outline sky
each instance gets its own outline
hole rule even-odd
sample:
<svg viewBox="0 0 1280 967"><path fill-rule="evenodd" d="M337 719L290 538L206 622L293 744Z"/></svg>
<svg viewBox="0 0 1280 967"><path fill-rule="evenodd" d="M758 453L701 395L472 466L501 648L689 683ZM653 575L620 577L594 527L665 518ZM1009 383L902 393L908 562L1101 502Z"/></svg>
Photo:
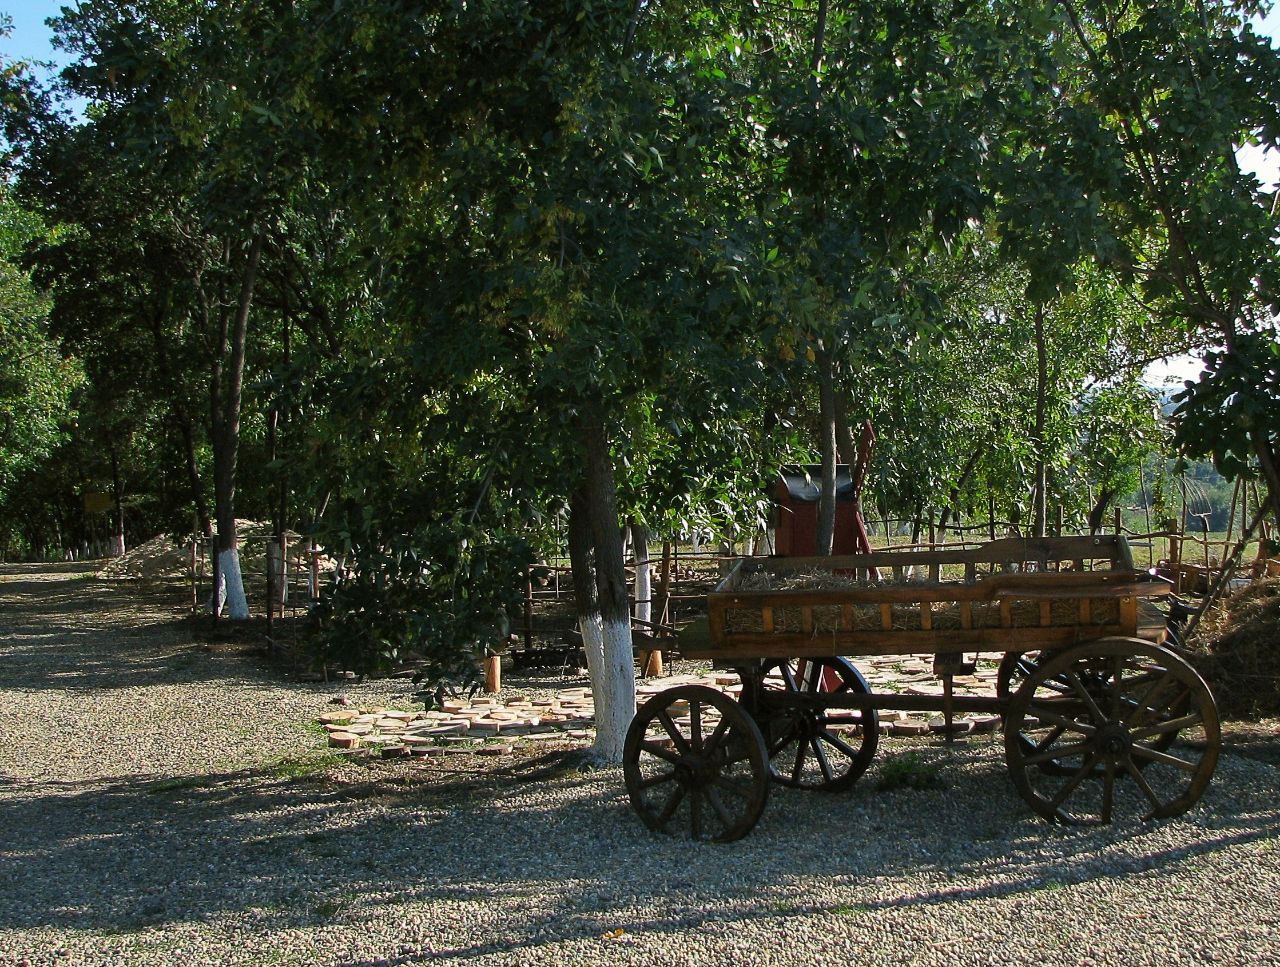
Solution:
<svg viewBox="0 0 1280 967"><path fill-rule="evenodd" d="M75 0L0 0L0 13L8 14L13 20L12 35L0 39L0 53L6 59L23 59L59 62L65 60L61 52L51 48L51 32L44 21L56 16L64 5L70 5ZM1147 371L1147 381L1155 385L1196 378L1202 368L1199 360L1192 357L1178 357L1152 365ZM1255 172L1266 185L1280 183L1280 159L1273 153L1264 155L1260 150L1247 146L1240 153L1241 166ZM1280 36L1280 3L1258 24L1260 31L1274 39Z"/></svg>

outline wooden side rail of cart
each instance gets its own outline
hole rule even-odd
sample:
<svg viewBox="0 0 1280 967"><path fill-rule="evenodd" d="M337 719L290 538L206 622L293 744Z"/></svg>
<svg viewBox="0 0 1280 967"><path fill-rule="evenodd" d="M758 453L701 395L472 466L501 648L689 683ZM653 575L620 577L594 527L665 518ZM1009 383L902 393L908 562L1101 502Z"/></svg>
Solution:
<svg viewBox="0 0 1280 967"><path fill-rule="evenodd" d="M727 660L801 654L811 656L1020 651L1056 647L1107 636L1160 637L1161 617L1141 606L1142 600L1168 594L1167 584L1141 580L1122 535L1083 538L1003 539L978 548L928 551L882 551L871 554L824 558L743 559L708 596L707 622L681 632L681 652L685 657ZM798 574L859 574L872 567L904 570L962 564L968 580L853 582L844 587L753 589ZM1066 561L1071 570L1052 569Z"/></svg>

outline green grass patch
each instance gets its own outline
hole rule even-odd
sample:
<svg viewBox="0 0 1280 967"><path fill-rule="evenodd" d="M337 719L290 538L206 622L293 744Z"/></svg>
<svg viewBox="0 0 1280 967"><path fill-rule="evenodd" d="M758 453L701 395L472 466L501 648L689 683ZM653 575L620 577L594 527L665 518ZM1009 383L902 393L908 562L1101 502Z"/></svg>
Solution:
<svg viewBox="0 0 1280 967"><path fill-rule="evenodd" d="M278 778L291 779L305 779L321 774L342 761L344 758L330 751L302 758L286 757L276 762L269 768L270 774Z"/></svg>
<svg viewBox="0 0 1280 967"><path fill-rule="evenodd" d="M208 776L183 776L157 780L147 784L145 788L149 794L159 794L190 789L206 788L214 781Z"/></svg>
<svg viewBox="0 0 1280 967"><path fill-rule="evenodd" d="M870 912L870 908L864 904L852 903L854 904L843 903L833 906L830 910L831 914L839 916L856 917L863 916Z"/></svg>
<svg viewBox="0 0 1280 967"><path fill-rule="evenodd" d="M882 791L886 791L904 788L917 790L944 789L948 787L942 775L941 767L934 763L926 762L918 753L909 752L886 759L881 765L876 787Z"/></svg>

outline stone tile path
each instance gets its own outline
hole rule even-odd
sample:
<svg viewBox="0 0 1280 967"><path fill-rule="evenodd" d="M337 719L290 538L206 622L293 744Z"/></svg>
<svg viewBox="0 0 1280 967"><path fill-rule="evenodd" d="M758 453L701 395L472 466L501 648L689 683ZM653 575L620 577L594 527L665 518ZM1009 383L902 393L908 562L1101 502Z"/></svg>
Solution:
<svg viewBox="0 0 1280 967"><path fill-rule="evenodd" d="M593 736L594 712L590 688L577 687L562 690L549 698L512 698L502 702L488 696L445 701L439 710L413 712L377 707L346 707L322 714L317 721L327 730L329 745L336 750L365 750L389 758L412 756L446 756L452 751L496 755L509 753L515 743L589 742ZM874 692L941 696L943 686L932 670L932 657L892 656L860 659L856 663ZM741 687L736 674L713 671L702 675L673 675L637 682L638 703L663 690L680 684L703 684L736 696ZM941 713L911 713L887 710L880 712L881 734L919 736L943 729ZM988 661L980 663L974 675L954 678L956 695L991 695L995 692L996 664ZM954 731L990 732L998 727L998 716L991 714L956 715Z"/></svg>

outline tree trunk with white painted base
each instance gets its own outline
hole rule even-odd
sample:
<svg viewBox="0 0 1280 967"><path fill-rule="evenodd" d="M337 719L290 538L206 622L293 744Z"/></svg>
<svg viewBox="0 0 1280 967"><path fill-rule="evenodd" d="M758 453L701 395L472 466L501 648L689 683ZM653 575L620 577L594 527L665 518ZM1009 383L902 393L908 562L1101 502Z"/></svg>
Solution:
<svg viewBox="0 0 1280 967"><path fill-rule="evenodd" d="M217 590L215 610L218 615L237 620L246 619L249 615L237 545L227 548L219 548L217 555Z"/></svg>
<svg viewBox="0 0 1280 967"><path fill-rule="evenodd" d="M568 542L578 624L590 679L593 684L602 681L605 673L605 664L603 630L597 595L593 545L588 508L589 499L580 485L571 498L568 531Z"/></svg>
<svg viewBox="0 0 1280 967"><path fill-rule="evenodd" d="M589 524L595 577L596 600L602 634L599 670L591 670L596 722L596 740L592 750L593 756L601 762L620 763L622 759L626 733L635 712L635 673L625 567L612 463L599 404L585 407L580 414L580 436L585 458L585 473L577 494L577 503L586 505L573 511L585 512ZM579 616L586 614L580 604Z"/></svg>
<svg viewBox="0 0 1280 967"><path fill-rule="evenodd" d="M219 615L224 601L227 617L238 620L249 617L239 560L234 500L235 496L242 394L248 321L263 244L262 234L256 234L251 242L242 271L239 296L234 313L229 315L225 305L217 306L218 338L210 373L211 442L213 451L217 557L218 564L214 606ZM201 288L202 305L207 327L215 310Z"/></svg>

